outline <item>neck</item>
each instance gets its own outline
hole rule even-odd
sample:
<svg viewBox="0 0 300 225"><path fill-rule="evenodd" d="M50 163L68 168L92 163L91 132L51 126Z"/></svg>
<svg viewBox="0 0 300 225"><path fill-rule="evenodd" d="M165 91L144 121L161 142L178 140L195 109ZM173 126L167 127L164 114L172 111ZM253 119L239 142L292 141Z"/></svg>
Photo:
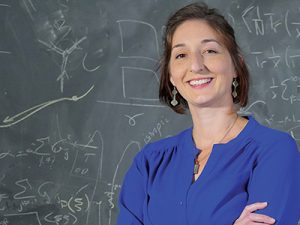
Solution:
<svg viewBox="0 0 300 225"><path fill-rule="evenodd" d="M191 110L191 113L194 126L193 129L193 135L194 141L196 146L203 151L208 151L212 149L213 144L227 142L232 136L231 134L237 121L237 114L233 107L231 108L218 108L217 110L214 108L203 108L195 110Z"/></svg>

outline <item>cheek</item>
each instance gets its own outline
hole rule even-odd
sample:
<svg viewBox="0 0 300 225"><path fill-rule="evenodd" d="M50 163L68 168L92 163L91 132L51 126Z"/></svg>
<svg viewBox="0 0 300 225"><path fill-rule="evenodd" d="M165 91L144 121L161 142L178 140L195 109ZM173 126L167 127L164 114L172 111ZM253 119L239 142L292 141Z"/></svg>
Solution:
<svg viewBox="0 0 300 225"><path fill-rule="evenodd" d="M231 61L225 60L219 60L221 61L217 61L213 62L208 66L211 72L221 75L223 75L225 77L233 77L235 74L235 70L233 66Z"/></svg>
<svg viewBox="0 0 300 225"><path fill-rule="evenodd" d="M185 67L186 67L184 63L170 63L170 65L169 69L170 73L173 78L173 79L177 79L182 77L183 75L184 77L184 71L186 70Z"/></svg>
<svg viewBox="0 0 300 225"><path fill-rule="evenodd" d="M178 69L175 68L177 67L172 64L171 63L169 67L170 79L171 81L174 86L174 80L176 83L176 80L178 76Z"/></svg>

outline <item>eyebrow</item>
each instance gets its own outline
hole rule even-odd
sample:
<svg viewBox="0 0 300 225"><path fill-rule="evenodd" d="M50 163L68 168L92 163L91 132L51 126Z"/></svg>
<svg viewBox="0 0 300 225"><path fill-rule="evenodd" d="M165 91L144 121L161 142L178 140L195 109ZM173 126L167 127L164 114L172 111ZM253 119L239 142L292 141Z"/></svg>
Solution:
<svg viewBox="0 0 300 225"><path fill-rule="evenodd" d="M203 39L201 42L201 44L205 44L210 42L214 42L221 46L222 46L220 42L215 39ZM172 47L172 51L174 48L184 47L187 46L185 44L181 43L177 44Z"/></svg>

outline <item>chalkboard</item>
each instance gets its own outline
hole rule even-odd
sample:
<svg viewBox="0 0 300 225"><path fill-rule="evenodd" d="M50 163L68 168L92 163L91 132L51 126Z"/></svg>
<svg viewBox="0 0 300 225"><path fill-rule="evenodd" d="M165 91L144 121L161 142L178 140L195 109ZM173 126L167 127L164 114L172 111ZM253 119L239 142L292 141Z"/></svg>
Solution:
<svg viewBox="0 0 300 225"><path fill-rule="evenodd" d="M161 43L164 24L170 13L191 1L173 0L86 0L0 0L0 120L0 225L115 225L118 211L117 201L123 178L135 154L147 143L175 134L191 125L190 115L177 115L158 101L158 61L162 52ZM207 2L210 6L219 8L233 26L251 73L251 88L249 105L241 109L242 114L253 114L261 123L290 133L300 146L300 2L296 0L283 1L279 0L250 1L234 0L212 0Z"/></svg>

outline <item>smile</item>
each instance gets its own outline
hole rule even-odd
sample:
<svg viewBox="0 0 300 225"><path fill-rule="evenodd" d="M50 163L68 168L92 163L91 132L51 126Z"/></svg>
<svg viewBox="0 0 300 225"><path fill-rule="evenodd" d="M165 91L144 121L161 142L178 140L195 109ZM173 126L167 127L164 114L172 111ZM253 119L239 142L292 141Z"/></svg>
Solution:
<svg viewBox="0 0 300 225"><path fill-rule="evenodd" d="M204 78L206 79L193 80L189 81L189 84L192 86L198 86L203 84L207 84L211 82L213 78Z"/></svg>

